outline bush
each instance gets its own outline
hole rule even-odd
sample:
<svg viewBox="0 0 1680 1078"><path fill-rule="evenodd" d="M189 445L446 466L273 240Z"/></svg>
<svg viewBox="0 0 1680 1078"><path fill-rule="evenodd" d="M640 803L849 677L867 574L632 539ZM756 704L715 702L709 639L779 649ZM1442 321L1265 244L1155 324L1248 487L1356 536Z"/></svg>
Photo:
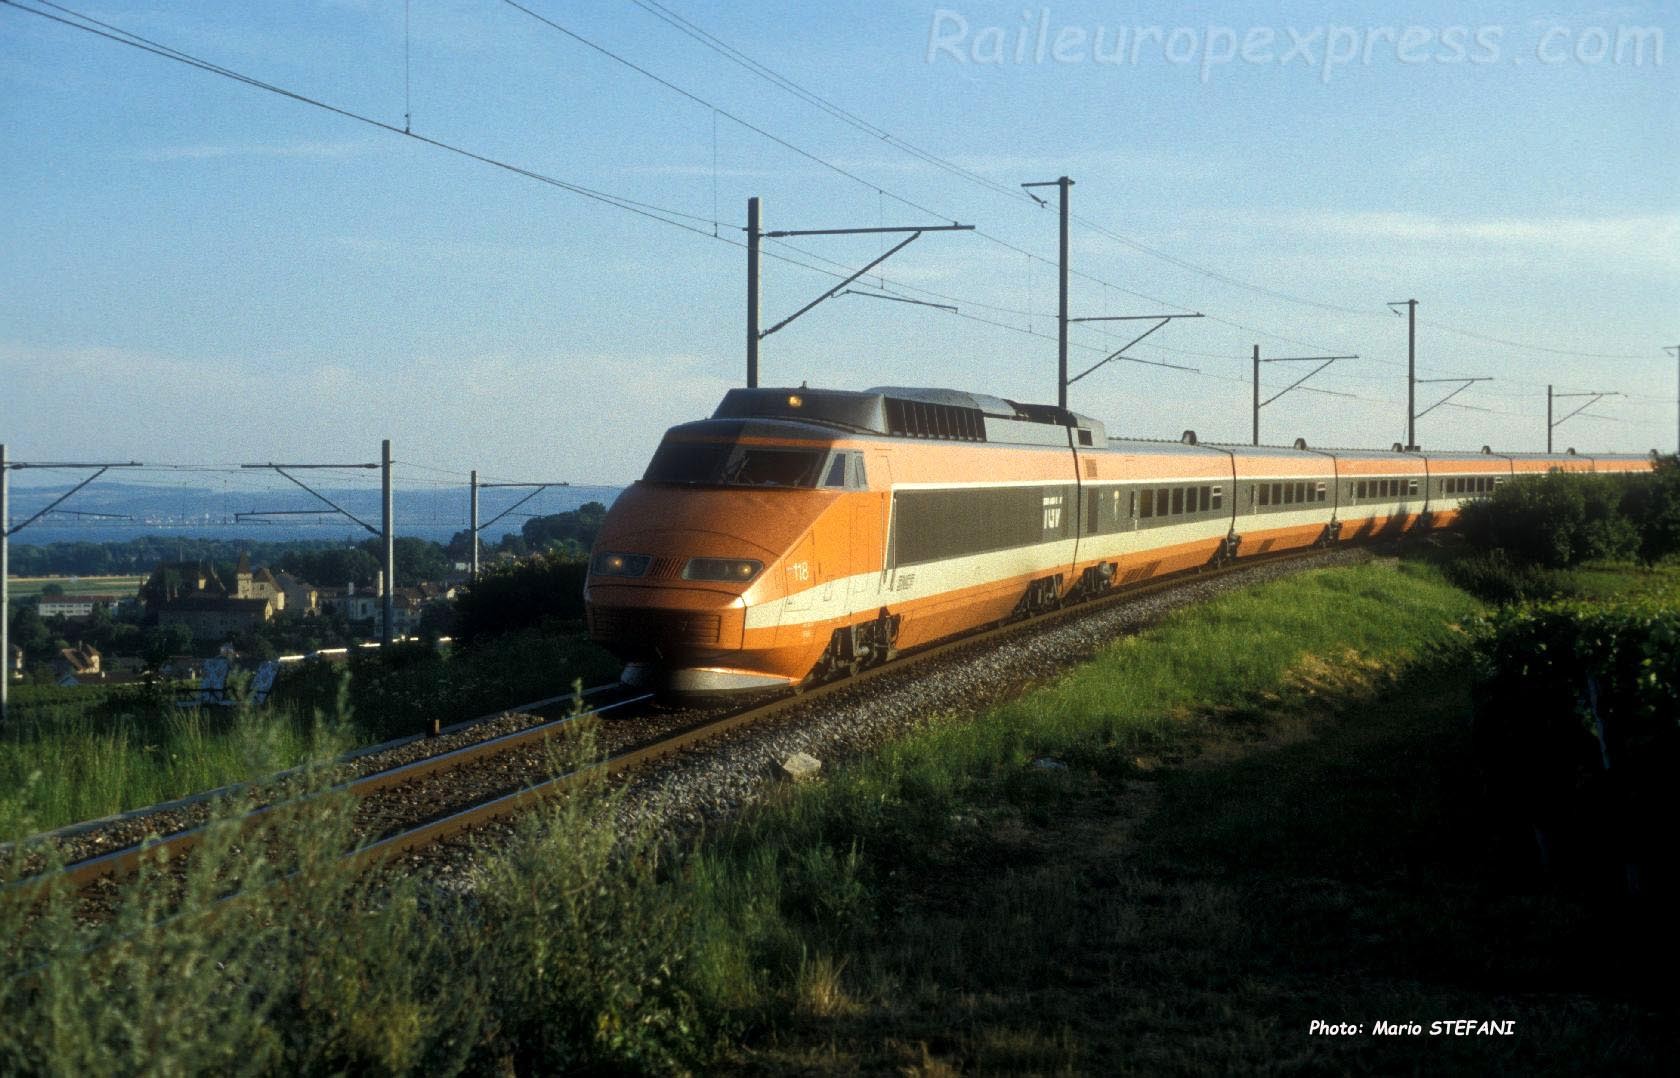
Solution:
<svg viewBox="0 0 1680 1078"><path fill-rule="evenodd" d="M303 714L334 714L342 691L358 737L372 741L422 732L434 718L445 725L510 706L564 693L573 680L580 678L592 685L615 679L621 665L576 633L557 633L529 628L455 648L446 659L433 645L418 641L393 644L390 648L353 650L347 666L315 660L287 670L276 687L274 702Z"/></svg>
<svg viewBox="0 0 1680 1078"><path fill-rule="evenodd" d="M707 1048L687 984L691 927L677 889L654 878L650 838L616 831L614 805L597 783L524 817L499 853L487 853L472 892L365 872L339 856L353 844L353 806L330 795L284 808L257 842L230 821L244 806L226 805L181 874L157 867L111 894L114 920L88 924L76 897L63 889L49 896L5 886L24 868L20 849L0 859L0 1020L0 1074L499 1074L693 1072ZM555 771L572 770L598 757L587 728L550 759ZM230 880L245 893L228 900Z"/></svg>
<svg viewBox="0 0 1680 1078"><path fill-rule="evenodd" d="M458 638L468 644L493 636L528 628L541 628L559 622L577 622L583 618L583 590L588 563L552 555L537 555L518 562L490 569L456 595L456 625Z"/></svg>
<svg viewBox="0 0 1680 1078"><path fill-rule="evenodd" d="M1478 632L1481 663L1474 713L1476 752L1498 809L1512 821L1534 829L1544 859L1567 871L1594 872L1617 866L1644 866L1671 884L1675 866L1667 829L1680 812L1673 775L1680 770L1680 611L1648 604L1593 604L1564 602L1499 610Z"/></svg>
<svg viewBox="0 0 1680 1078"><path fill-rule="evenodd" d="M1545 476L1521 477L1498 486L1491 498L1465 506L1461 519L1463 531L1471 543L1485 550L1502 549L1520 561L1552 568L1566 568L1591 559L1626 559L1640 550L1639 527L1621 513L1621 505L1628 486L1624 477L1578 473L1553 473Z"/></svg>
<svg viewBox="0 0 1680 1078"><path fill-rule="evenodd" d="M1441 567L1452 584L1488 602L1502 605L1537 600L1573 596L1575 587L1569 576L1562 572L1515 560L1505 549L1497 548L1483 552L1468 552L1442 560Z"/></svg>
<svg viewBox="0 0 1680 1078"><path fill-rule="evenodd" d="M1640 536L1638 554L1642 561L1651 564L1680 553L1680 462L1673 455L1659 460L1653 474L1638 481L1626 492L1620 507L1622 513L1637 524Z"/></svg>

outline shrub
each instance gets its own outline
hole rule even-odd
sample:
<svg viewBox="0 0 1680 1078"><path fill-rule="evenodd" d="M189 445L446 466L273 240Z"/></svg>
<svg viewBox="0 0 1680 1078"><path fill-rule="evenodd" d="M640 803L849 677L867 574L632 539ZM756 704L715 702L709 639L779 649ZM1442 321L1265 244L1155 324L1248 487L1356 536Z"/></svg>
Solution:
<svg viewBox="0 0 1680 1078"><path fill-rule="evenodd" d="M1618 864L1649 866L1661 878L1673 879L1673 852L1665 829L1680 812L1673 776L1680 767L1680 611L1647 604L1593 604L1563 602L1499 610L1480 627L1481 666L1474 715L1476 753L1498 807L1514 821L1535 828L1544 856L1577 868Z"/></svg>
<svg viewBox="0 0 1680 1078"><path fill-rule="evenodd" d="M1478 552L1468 552L1442 561L1441 567L1452 584L1486 601L1501 605L1536 600L1571 596L1575 589L1570 577L1559 571L1518 561L1502 548Z"/></svg>
<svg viewBox="0 0 1680 1078"><path fill-rule="evenodd" d="M1628 483L1623 477L1577 473L1553 473L1545 476L1521 477L1499 486L1490 498L1466 506L1461 517L1463 531L1471 543L1485 550L1503 549L1519 560L1552 568L1566 568L1591 559L1624 559L1638 552L1641 540L1638 526L1620 512Z"/></svg>
<svg viewBox="0 0 1680 1078"><path fill-rule="evenodd" d="M530 628L541 628L559 622L576 622L583 618L583 590L588 563L552 555L537 555L518 562L489 569L459 593L456 600L456 636L467 645L491 636Z"/></svg>
<svg viewBox="0 0 1680 1078"><path fill-rule="evenodd" d="M1631 486L1622 500L1620 511L1637 525L1639 533L1638 555L1647 565L1680 553L1680 463L1674 455L1658 460L1655 472Z"/></svg>

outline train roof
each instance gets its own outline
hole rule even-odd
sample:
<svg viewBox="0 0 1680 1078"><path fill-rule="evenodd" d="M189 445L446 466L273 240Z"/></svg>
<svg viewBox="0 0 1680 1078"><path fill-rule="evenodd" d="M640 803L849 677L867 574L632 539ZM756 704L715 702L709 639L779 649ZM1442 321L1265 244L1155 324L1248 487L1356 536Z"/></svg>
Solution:
<svg viewBox="0 0 1680 1078"><path fill-rule="evenodd" d="M861 391L818 389L803 387L730 389L713 414L713 419L777 419L811 423L891 437L1067 446L1070 428L1076 431L1078 444L1100 444L1106 436L1101 422L1054 406L1019 403L990 395L940 388L910 387L877 387Z"/></svg>
<svg viewBox="0 0 1680 1078"><path fill-rule="evenodd" d="M712 420L773 420L879 436L1063 447L1070 443L1136 454L1171 454L1215 451L1278 459L1335 457L1385 461L1503 460L1562 463L1569 460L1640 461L1648 454L1582 453L1503 453L1492 449L1447 451L1309 446L1299 439L1294 446L1256 446L1228 443L1200 443L1190 430L1179 441L1108 437L1102 421L1055 406L1018 402L988 394L938 387L879 386L859 391L800 387L730 389L714 411Z"/></svg>

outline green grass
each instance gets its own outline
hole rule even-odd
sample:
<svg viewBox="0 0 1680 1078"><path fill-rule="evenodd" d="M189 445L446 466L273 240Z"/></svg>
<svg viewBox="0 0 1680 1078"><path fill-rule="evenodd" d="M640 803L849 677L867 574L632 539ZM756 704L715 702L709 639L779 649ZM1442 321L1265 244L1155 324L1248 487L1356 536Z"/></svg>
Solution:
<svg viewBox="0 0 1680 1078"><path fill-rule="evenodd" d="M181 797L332 757L351 748L424 731L433 717L445 725L514 705L566 693L578 677L593 686L617 677L619 665L579 633L544 633L530 629L445 658L423 644L404 648L390 663L375 655L357 658L346 699L340 700L345 667L325 664L281 678L273 706L248 709L178 709L171 702L191 695L191 686L18 686L14 691L10 720L0 732L0 841ZM317 720L321 715L344 716L328 724Z"/></svg>
<svg viewBox="0 0 1680 1078"><path fill-rule="evenodd" d="M347 728L328 725L286 710L204 710L168 708L157 713L18 718L0 735L0 841L8 841L56 827L170 800L241 781L256 779L314 760L327 759L353 747L357 740Z"/></svg>
<svg viewBox="0 0 1680 1078"><path fill-rule="evenodd" d="M1589 563L1570 571L1569 576L1579 597L1594 600L1646 598L1668 605L1680 605L1680 561L1672 560L1648 567L1635 563Z"/></svg>
<svg viewBox="0 0 1680 1078"><path fill-rule="evenodd" d="M123 575L119 576L48 577L12 577L8 583L9 599L14 602L38 596L47 585L57 583L67 595L102 594L126 596L136 595L147 577L143 575Z"/></svg>
<svg viewBox="0 0 1680 1078"><path fill-rule="evenodd" d="M0 1073L82 1075L175 1074L433 1074L671 1073L703 1055L693 1001L684 989L683 911L654 877L654 862L629 855L596 814L603 801L591 795L548 807L526 817L470 895L354 871L338 858L349 836L350 805L327 796L285 813L258 842L230 827L212 827L189 863L184 884L154 873L123 891L112 923L85 925L67 894L42 904L36 896L0 887ZM550 761L555 770L569 770L595 755L587 731ZM221 900L235 879L245 890L234 902Z"/></svg>

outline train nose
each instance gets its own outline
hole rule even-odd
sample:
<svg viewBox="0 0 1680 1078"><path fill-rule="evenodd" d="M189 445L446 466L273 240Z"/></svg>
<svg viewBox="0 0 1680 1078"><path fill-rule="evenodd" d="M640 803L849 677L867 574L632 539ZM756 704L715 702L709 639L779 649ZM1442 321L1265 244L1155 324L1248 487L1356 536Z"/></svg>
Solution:
<svg viewBox="0 0 1680 1078"><path fill-rule="evenodd" d="M745 604L740 596L703 588L672 586L652 588L622 584L592 583L586 608L591 637L628 661L654 661L684 654L740 650L745 621Z"/></svg>

